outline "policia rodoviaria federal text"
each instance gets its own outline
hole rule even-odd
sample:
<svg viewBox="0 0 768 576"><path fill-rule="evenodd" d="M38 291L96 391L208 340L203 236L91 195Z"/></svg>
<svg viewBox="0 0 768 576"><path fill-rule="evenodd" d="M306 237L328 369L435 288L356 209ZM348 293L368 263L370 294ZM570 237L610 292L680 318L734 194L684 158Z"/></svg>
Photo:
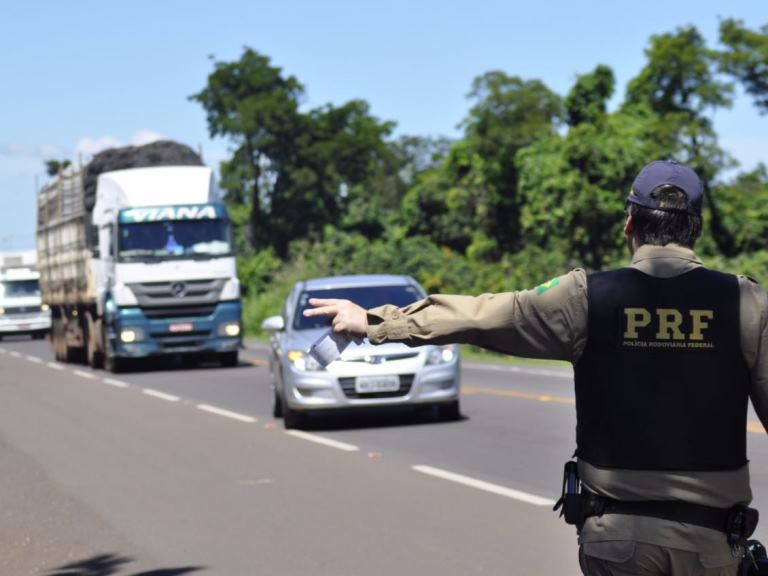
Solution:
<svg viewBox="0 0 768 576"><path fill-rule="evenodd" d="M746 423L749 397L764 425L768 424L768 304L765 291L750 277L725 274L704 267L692 250L701 232L702 181L690 167L670 161L654 161L639 171L628 197L624 230L633 259L630 267L589 274L579 268L532 290L475 296L435 294L403 308L386 305L368 311L346 300L311 300L307 316L331 316L335 331L368 337L372 343L399 342L414 346L429 343L467 343L514 355L571 361L575 372L577 423L577 461L566 465L563 505L566 519L578 527L581 569L586 575L648 574L716 576L738 574L740 555L757 522L757 511L747 507L752 498L746 452Z"/></svg>

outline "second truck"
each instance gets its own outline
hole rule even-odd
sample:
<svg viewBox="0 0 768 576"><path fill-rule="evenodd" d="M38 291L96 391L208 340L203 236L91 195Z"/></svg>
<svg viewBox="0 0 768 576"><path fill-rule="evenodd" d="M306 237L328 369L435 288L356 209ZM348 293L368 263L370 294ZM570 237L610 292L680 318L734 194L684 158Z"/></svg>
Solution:
<svg viewBox="0 0 768 576"><path fill-rule="evenodd" d="M37 234L38 265L43 303L50 307L52 317L51 342L56 358L61 361L80 361L115 372L121 371L129 360L153 356L184 354L217 358L223 365L236 366L242 341L240 286L236 273L230 221L224 206L218 202L212 172L194 151L180 144L167 141L142 146L113 149L98 154L86 166L69 166L39 192Z"/></svg>

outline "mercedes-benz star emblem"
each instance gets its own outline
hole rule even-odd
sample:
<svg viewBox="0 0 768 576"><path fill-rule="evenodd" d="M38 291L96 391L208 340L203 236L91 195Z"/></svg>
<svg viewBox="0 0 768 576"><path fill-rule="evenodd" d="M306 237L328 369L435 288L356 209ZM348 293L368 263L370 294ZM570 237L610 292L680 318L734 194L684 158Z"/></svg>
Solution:
<svg viewBox="0 0 768 576"><path fill-rule="evenodd" d="M171 285L171 292L175 297L179 298L183 297L186 293L187 288L185 283L181 282L177 282Z"/></svg>

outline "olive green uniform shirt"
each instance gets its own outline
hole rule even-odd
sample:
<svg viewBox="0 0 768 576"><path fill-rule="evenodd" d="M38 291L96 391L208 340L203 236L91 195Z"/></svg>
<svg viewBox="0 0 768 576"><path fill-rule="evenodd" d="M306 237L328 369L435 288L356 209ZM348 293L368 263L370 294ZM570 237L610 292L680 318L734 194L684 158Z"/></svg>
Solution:
<svg viewBox="0 0 768 576"><path fill-rule="evenodd" d="M433 295L403 308L386 305L368 311L368 338L374 343L396 341L412 345L448 343L466 343L513 355L571 361L575 365L583 353L587 339L587 276L584 270L577 269L531 290L474 296L454 295ZM583 483L596 493L619 499L634 500L678 499L712 506L725 507L752 501L748 465L733 471L704 472L634 471L597 468L582 460L579 469ZM700 553L701 562L712 567L734 562L723 533L705 528L647 517L612 514L588 519L579 537L588 553L621 561L624 545L637 541ZM768 299L764 290L752 279L739 275L741 348L751 376L750 398L764 426L768 426ZM703 265L691 250L677 245L657 246L643 245L634 253L631 266L653 276L671 278Z"/></svg>

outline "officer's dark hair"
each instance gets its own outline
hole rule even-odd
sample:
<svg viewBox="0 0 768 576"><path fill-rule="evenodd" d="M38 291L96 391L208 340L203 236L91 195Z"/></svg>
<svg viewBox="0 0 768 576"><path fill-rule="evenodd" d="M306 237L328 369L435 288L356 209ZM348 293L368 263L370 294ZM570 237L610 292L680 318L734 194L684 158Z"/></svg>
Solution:
<svg viewBox="0 0 768 576"><path fill-rule="evenodd" d="M652 209L629 202L627 204L627 214L632 217L632 226L633 234L640 244L657 245L661 246L671 243L675 243L689 248L693 248L702 231L701 217L688 212L688 198L686 193L675 185L665 184L653 190L651 196L658 200L659 209Z"/></svg>

